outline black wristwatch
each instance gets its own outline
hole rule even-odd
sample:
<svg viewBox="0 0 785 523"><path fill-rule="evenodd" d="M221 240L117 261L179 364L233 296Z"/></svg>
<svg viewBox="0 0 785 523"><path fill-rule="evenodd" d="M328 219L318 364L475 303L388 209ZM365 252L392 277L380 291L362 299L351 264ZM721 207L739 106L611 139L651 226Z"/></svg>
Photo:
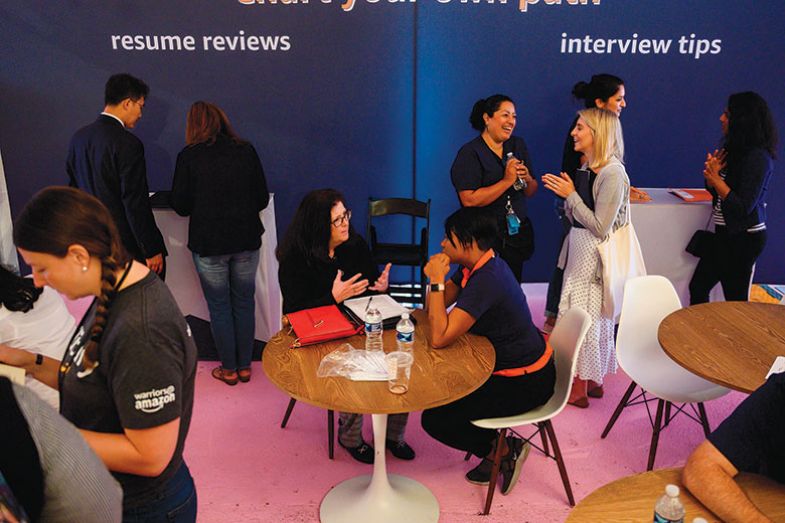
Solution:
<svg viewBox="0 0 785 523"><path fill-rule="evenodd" d="M443 292L445 289L445 284L443 283L431 283L430 286L430 291L433 292Z"/></svg>

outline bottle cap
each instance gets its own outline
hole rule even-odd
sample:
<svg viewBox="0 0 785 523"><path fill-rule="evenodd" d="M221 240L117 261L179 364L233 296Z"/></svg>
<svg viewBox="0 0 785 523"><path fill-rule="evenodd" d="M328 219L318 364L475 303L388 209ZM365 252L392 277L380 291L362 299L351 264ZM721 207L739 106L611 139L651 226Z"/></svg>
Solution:
<svg viewBox="0 0 785 523"><path fill-rule="evenodd" d="M680 491L678 486L672 484L668 484L665 489L666 494L670 497L675 497L679 496Z"/></svg>

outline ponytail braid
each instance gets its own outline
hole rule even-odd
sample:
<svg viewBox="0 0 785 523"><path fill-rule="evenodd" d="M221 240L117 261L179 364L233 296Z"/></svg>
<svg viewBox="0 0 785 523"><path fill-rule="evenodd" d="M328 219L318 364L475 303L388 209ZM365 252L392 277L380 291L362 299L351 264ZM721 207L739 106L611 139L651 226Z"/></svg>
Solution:
<svg viewBox="0 0 785 523"><path fill-rule="evenodd" d="M110 255L101 258L101 293L98 297L95 317L93 325L90 332L89 340L85 348L84 357L86 367L94 367L98 359L98 347L108 319L109 311L112 302L117 293L116 285L117 283L116 273L120 267L114 257Z"/></svg>

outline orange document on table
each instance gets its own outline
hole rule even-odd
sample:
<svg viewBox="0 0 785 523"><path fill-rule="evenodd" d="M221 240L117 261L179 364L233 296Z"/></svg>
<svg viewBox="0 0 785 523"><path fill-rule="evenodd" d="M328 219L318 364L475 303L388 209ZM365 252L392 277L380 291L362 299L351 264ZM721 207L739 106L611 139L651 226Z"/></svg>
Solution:
<svg viewBox="0 0 785 523"><path fill-rule="evenodd" d="M668 189L669 192L679 197L686 202L712 202L712 196L707 189Z"/></svg>

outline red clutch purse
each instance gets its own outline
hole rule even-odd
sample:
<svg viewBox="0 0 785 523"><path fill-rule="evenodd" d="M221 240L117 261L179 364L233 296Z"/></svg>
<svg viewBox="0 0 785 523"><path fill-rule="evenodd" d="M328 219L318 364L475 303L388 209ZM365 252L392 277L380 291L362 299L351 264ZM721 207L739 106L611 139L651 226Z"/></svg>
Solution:
<svg viewBox="0 0 785 523"><path fill-rule="evenodd" d="M329 305L299 311L288 314L287 318L294 332L296 338L291 348L294 348L347 337L357 334L364 329L362 325L358 326L349 321L341 312L336 305Z"/></svg>

